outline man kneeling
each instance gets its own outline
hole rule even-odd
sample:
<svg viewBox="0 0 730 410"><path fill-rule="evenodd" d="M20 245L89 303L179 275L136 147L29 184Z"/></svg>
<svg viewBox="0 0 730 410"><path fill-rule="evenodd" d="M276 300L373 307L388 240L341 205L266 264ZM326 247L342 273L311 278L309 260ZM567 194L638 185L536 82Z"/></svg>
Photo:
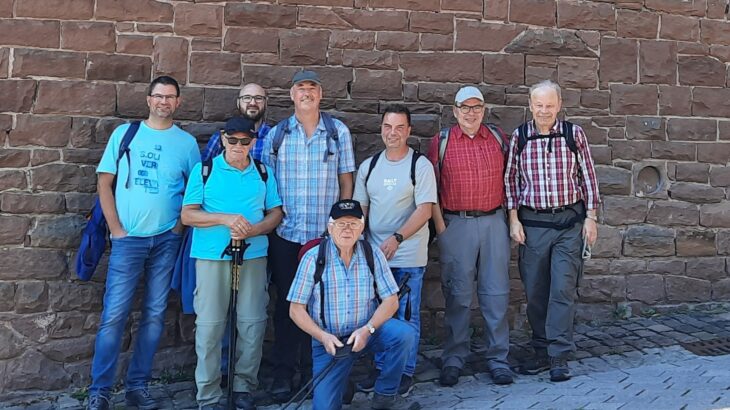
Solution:
<svg viewBox="0 0 730 410"><path fill-rule="evenodd" d="M359 201L343 200L332 205L328 227L329 237L307 252L302 259L287 298L290 302L290 317L304 331L312 336L313 378L320 381L314 389L313 410L340 409L349 374L356 359L356 353L335 359L337 349L349 345L354 353L369 350L385 354L384 366L377 381L371 405L372 409L420 409L420 404L407 401L396 393L411 347L416 342L413 327L392 317L398 308L398 288L382 252L358 240L364 229L364 217ZM338 360L326 374L321 375L333 360ZM323 263L320 276L317 271L318 262ZM326 248L320 256L319 247Z"/></svg>

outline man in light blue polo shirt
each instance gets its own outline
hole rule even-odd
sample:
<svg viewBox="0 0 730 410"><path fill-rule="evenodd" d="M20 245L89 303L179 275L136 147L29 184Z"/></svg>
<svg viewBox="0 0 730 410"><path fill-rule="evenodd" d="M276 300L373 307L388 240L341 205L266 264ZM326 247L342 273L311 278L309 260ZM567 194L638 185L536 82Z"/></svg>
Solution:
<svg viewBox="0 0 730 410"><path fill-rule="evenodd" d="M145 289L140 322L133 353L126 377L126 403L143 410L157 409L157 405L146 389L150 379L153 359L164 327L164 319L173 266L180 246L182 225L179 220L185 182L193 167L201 159L195 138L173 124L173 114L181 102L178 82L171 77L161 76L152 81L148 90L149 117L140 126L129 146L129 151L119 155L120 144L130 124L121 125L113 132L98 167L98 191L102 209L110 231L112 247L109 262L103 306L92 365L88 409L105 410L110 407L109 397L114 383L118 358L126 325L138 283L144 277Z"/></svg>
<svg viewBox="0 0 730 410"><path fill-rule="evenodd" d="M256 139L255 123L247 118L233 118L227 121L221 140L225 151L213 159L205 182L201 163L195 167L189 180L183 203L182 219L185 224L193 227L191 257L196 259L197 280L194 295L194 307L196 314L196 353L198 358L195 375L197 387L197 400L201 409L217 409L223 395L220 385L221 339L225 331L229 301L231 296L231 257L223 253L232 240L243 240L249 245L244 253L236 304L237 354L233 384L236 409L256 409L252 394L258 384L257 376L260 363L267 316L266 309L269 300L266 268L268 243L267 235L282 219L281 200L278 194L276 180L272 177L270 168L262 169L263 164L255 162L249 154Z"/></svg>

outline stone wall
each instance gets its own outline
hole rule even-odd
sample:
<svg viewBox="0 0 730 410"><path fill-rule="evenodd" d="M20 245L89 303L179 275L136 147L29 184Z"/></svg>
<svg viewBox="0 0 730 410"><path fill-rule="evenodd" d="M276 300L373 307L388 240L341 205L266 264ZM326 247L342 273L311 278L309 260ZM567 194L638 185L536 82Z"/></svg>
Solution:
<svg viewBox="0 0 730 410"><path fill-rule="evenodd" d="M730 91L727 86L730 57L730 23L726 21L725 0L265 0L254 3L217 0L0 0L0 155L0 395L28 389L58 389L86 384L103 292L103 272L90 283L78 282L73 272L74 249L95 189L95 167L111 129L123 121L146 116L144 94L147 83L158 74L171 74L183 83L184 102L176 118L202 142L232 112L239 85L253 80L272 90L270 121L291 112L286 90L292 74L302 66L314 66L324 79L324 107L346 121L356 138L358 162L379 148L379 110L388 102L406 102L414 112L414 142L423 148L440 127L452 123L450 102L461 83L479 83L490 107L489 119L510 131L527 117L527 86L548 77L563 85L565 114L588 131L604 199L598 243L583 282L581 311L610 311L617 302L651 305L727 300L730 295L730 166ZM179 314L173 297L158 367L192 363L192 319ZM443 306L438 280L439 264L432 263L424 290L424 335L428 338L438 334ZM517 273L513 268L513 315L524 300ZM131 335L123 343L127 352Z"/></svg>

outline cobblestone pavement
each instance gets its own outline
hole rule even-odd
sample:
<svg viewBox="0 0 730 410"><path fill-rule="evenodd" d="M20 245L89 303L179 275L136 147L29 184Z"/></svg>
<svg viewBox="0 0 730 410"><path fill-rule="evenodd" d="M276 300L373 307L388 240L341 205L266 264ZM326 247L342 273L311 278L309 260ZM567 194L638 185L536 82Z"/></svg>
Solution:
<svg viewBox="0 0 730 410"><path fill-rule="evenodd" d="M580 324L576 326L577 358L569 363L574 377L569 382L551 383L547 374L532 376L518 376L511 386L497 386L492 383L484 362L477 352L464 370L457 386L450 388L441 387L434 381L438 376L440 350L432 346L423 346L416 376L417 384L409 397L420 402L424 409L579 409L587 410L632 409L730 409L730 356L698 356L684 349L679 343L730 336L730 313L717 314L696 312L644 318L635 318L603 324ZM16 397L0 407L8 409L83 409L81 402L68 393L56 395L37 392ZM196 409L193 381L181 381L175 383L155 384L150 392L164 403L164 409ZM514 332L510 359L514 364L527 353L524 332ZM357 392L350 409L369 409L368 396ZM257 393L260 409L272 410L280 407L271 404L265 392ZM113 397L118 409L123 407L123 392ZM264 385L270 382L265 367L262 375ZM365 370L361 367L355 371L356 377L363 377ZM306 402L302 409L312 408Z"/></svg>

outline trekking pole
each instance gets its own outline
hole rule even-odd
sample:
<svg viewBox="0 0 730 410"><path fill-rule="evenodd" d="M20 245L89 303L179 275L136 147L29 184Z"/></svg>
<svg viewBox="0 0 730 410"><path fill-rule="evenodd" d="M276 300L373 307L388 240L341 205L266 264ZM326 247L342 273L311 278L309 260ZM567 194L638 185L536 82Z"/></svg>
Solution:
<svg viewBox="0 0 730 410"><path fill-rule="evenodd" d="M334 357L317 377L310 379L308 383L303 386L281 409L286 409L298 399L297 406L293 409L295 410L299 409L303 404L307 397L320 383L334 367L337 362L348 357L349 356L356 353L352 352L352 345L345 344L344 347L336 348L336 352ZM301 396L301 398L297 399L297 398Z"/></svg>
<svg viewBox="0 0 730 410"><path fill-rule="evenodd" d="M232 240L223 253L231 256L231 296L229 302L228 316L230 325L229 340L228 363L228 370L227 399L228 409L235 410L235 405L233 396L234 390L233 390L235 371L237 332L236 308L240 277L240 266L243 262L243 255L249 244L240 240Z"/></svg>

